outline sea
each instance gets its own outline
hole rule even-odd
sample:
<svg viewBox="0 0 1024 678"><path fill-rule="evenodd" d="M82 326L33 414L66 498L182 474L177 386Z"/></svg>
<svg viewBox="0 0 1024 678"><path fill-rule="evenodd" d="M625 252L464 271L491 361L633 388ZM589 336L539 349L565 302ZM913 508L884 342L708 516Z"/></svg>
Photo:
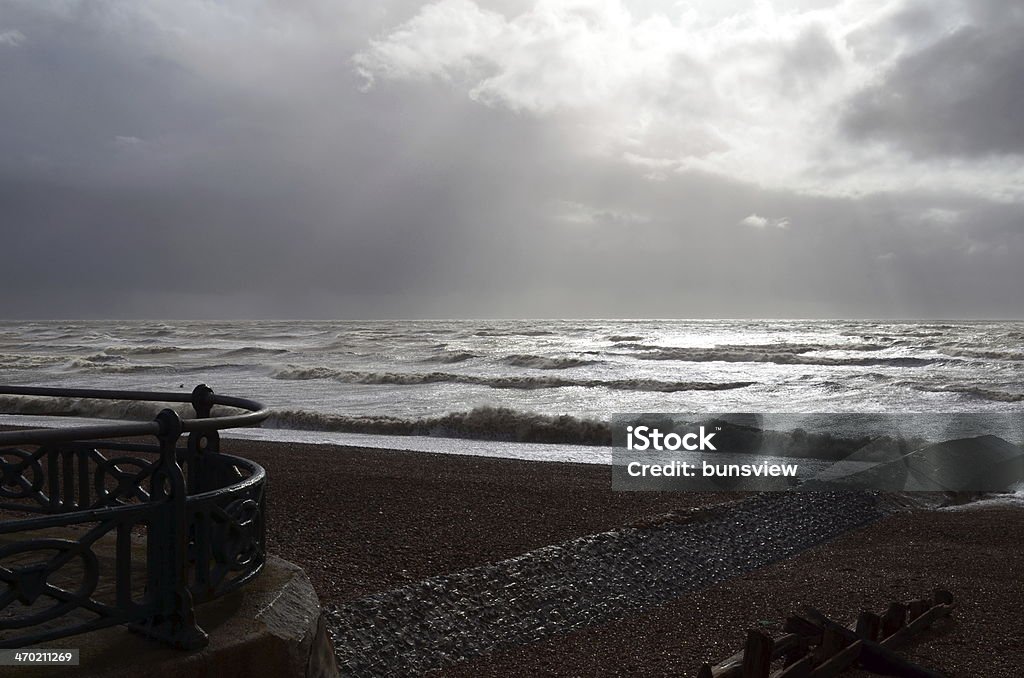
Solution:
<svg viewBox="0 0 1024 678"><path fill-rule="evenodd" d="M561 461L608 463L607 426L614 413L640 412L904 413L987 412L1024 413L1024 321L722 320L389 320L373 321L0 321L0 384L180 391L204 382L220 393L257 399L274 410L261 429L230 433L241 437ZM123 403L82 404L0 395L0 423L77 423L84 419L149 417L151 413ZM27 415L69 414L59 419Z"/></svg>

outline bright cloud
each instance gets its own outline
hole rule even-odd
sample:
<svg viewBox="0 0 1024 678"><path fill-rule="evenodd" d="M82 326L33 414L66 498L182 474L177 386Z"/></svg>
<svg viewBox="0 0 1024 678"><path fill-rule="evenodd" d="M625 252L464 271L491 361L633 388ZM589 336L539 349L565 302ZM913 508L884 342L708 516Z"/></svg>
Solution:
<svg viewBox="0 0 1024 678"><path fill-rule="evenodd" d="M748 216L741 220L739 224L759 229L774 228L784 229L789 227L791 221L787 218L769 218L760 216L755 213Z"/></svg>
<svg viewBox="0 0 1024 678"><path fill-rule="evenodd" d="M622 0L538 0L519 14L505 15L468 0L439 0L357 53L353 62L369 87L387 80L437 81L484 105L565 123L580 148L617 158L656 178L678 170L707 172L763 186L822 195L856 195L897 190L956 190L1012 202L1024 195L1024 172L1019 157L962 158L943 164L930 163L883 140L850 138L839 123L855 96L882 83L904 58L939 44L961 25L986 21L968 4L845 0L825 8L822 3L755 2L715 12L713 2L665 3L663 9L641 12Z"/></svg>

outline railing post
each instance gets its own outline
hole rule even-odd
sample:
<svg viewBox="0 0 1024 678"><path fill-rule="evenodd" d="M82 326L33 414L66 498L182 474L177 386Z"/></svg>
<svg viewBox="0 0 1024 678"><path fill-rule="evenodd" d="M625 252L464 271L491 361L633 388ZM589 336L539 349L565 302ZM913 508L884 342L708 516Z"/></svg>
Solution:
<svg viewBox="0 0 1024 678"><path fill-rule="evenodd" d="M134 626L135 630L182 649L200 649L208 643L208 636L195 622L192 596L188 584L188 550L189 542L186 506L187 489L184 475L177 461L177 442L182 432L182 421L174 410L166 409L159 413L156 419L160 426L158 437L160 448L160 463L151 478L150 501L161 503L147 536L148 594L156 599L161 611L152 618Z"/></svg>
<svg viewBox="0 0 1024 678"><path fill-rule="evenodd" d="M204 463L204 455L219 452L219 433L215 430L203 432L192 431L188 437L187 450L185 458L189 491L194 494L204 492L219 486L219 479L212 476L214 472L211 464ZM199 384L192 392L191 403L197 418L210 418L214 396L213 390L204 384Z"/></svg>
<svg viewBox="0 0 1024 678"><path fill-rule="evenodd" d="M188 437L186 455L189 494L198 494L222 486L216 476L216 465L209 462L207 456L219 452L219 435L217 430L205 432L191 431ZM210 576L210 564L213 545L210 539L210 517L208 511L197 511L192 515L193 523L190 527L188 560L194 567L194 591L201 599L212 595ZM210 418L214 397L214 391L205 384L199 384L194 389L191 396L191 403L197 419Z"/></svg>

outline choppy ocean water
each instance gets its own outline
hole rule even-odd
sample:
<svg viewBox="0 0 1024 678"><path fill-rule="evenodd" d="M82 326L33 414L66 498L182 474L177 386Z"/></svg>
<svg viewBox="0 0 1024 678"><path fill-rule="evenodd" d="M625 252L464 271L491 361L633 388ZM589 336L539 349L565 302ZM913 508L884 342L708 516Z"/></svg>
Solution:
<svg viewBox="0 0 1024 678"><path fill-rule="evenodd" d="M595 459L577 444L594 444L600 436L600 423L621 412L1024 412L1024 322L761 321L757 320L560 320L459 321L189 321L173 322L61 321L0 323L0 383L21 385L174 390L205 382L219 392L256 398L276 409L264 430L249 435L303 441L330 441L506 456ZM0 412L17 415L39 410L29 399L0 396ZM103 406L76 412L81 416L125 416L123 408ZM562 453L544 452L546 442L560 442ZM21 417L0 418L17 424Z"/></svg>

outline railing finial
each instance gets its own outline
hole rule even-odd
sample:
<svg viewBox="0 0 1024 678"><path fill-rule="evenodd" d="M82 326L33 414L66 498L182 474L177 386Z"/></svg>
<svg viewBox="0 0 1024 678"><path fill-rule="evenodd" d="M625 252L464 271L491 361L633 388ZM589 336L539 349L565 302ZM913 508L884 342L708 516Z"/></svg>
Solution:
<svg viewBox="0 0 1024 678"><path fill-rule="evenodd" d="M162 441L176 440L180 437L183 431L183 424L179 415L173 409L165 408L156 416L155 420L159 426L159 431L156 436Z"/></svg>
<svg viewBox="0 0 1024 678"><path fill-rule="evenodd" d="M212 408L214 392L213 389L204 384L200 384L193 388L191 402L197 417L204 418L209 417Z"/></svg>

